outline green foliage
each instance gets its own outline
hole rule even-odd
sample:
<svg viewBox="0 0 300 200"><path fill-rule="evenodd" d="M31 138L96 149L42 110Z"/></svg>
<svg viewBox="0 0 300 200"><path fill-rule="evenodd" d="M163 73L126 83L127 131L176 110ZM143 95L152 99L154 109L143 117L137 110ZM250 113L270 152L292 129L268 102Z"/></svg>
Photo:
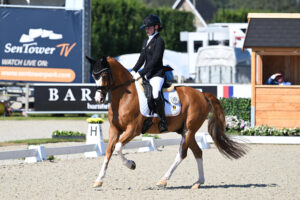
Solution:
<svg viewBox="0 0 300 200"><path fill-rule="evenodd" d="M62 114L58 116L59 115L49 114L29 114L29 116L27 117L24 116L20 113L14 113L14 115L12 116L0 117L0 120L84 120L90 115L72 114Z"/></svg>
<svg viewBox="0 0 300 200"><path fill-rule="evenodd" d="M238 119L242 119L245 121L250 121L251 117L251 99L247 98L221 98L220 101L223 108L226 116L237 116Z"/></svg>
<svg viewBox="0 0 300 200"><path fill-rule="evenodd" d="M142 134L142 137L153 137L155 139L160 139L159 136L145 133L146 134Z"/></svg>
<svg viewBox="0 0 300 200"><path fill-rule="evenodd" d="M161 33L163 39L165 40L166 48L173 50L180 51L186 47L186 45L182 44L179 39L179 33L182 31L194 31L195 29L193 22L193 15L190 13L173 10L170 8L162 8L158 9L147 7L142 3L138 2L135 0L92 0L92 53L93 57L99 57L104 55L115 56L124 54L140 52L143 41L146 37L145 31L138 28L142 25L144 17L150 14L157 14L161 18L164 29Z"/></svg>
<svg viewBox="0 0 300 200"><path fill-rule="evenodd" d="M250 10L256 10L259 12L265 12L265 10L270 10L273 12L287 12L285 13L294 12L299 12L300 8L300 1L296 0L286 0L282 1L278 0L212 0L212 1L216 6L219 9L240 9L247 8Z"/></svg>
<svg viewBox="0 0 300 200"><path fill-rule="evenodd" d="M264 125L256 127L250 127L250 123L249 121L245 121L242 119L238 119L237 116L226 116L226 133L229 134L241 135L250 136L300 136L300 128L288 128L278 129Z"/></svg>
<svg viewBox="0 0 300 200"><path fill-rule="evenodd" d="M269 127L269 126L264 125L262 126L256 127L252 127L246 128L240 132L242 134L240 135L253 136L300 136L300 128L289 128L277 129L273 127Z"/></svg>
<svg viewBox="0 0 300 200"><path fill-rule="evenodd" d="M170 7L168 8L172 7L173 3L174 5L175 0L138 0L136 1L142 2L148 6L151 7Z"/></svg>
<svg viewBox="0 0 300 200"><path fill-rule="evenodd" d="M38 139L33 139L17 140L4 142L0 142L0 148L1 146L5 146L22 145L20 144L29 145L37 145L51 143L68 142L83 142L86 140L84 139L67 139L49 138L36 138Z"/></svg>
<svg viewBox="0 0 300 200"><path fill-rule="evenodd" d="M56 158L52 155L48 156L47 155L47 160L51 162L53 162L55 159Z"/></svg>
<svg viewBox="0 0 300 200"><path fill-rule="evenodd" d="M216 7L218 9L238 9L247 8L253 10L257 10L261 12L262 12L267 9L267 10L271 10L274 12L299 12L300 8L300 1L298 0L283 0L285 1L279 0L210 0ZM139 2L143 2L147 5L149 6L156 7L166 6L170 7L174 4L175 0L138 0ZM196 1L197 3L200 1Z"/></svg>
<svg viewBox="0 0 300 200"><path fill-rule="evenodd" d="M185 31L195 31L195 28L193 23L194 17L191 13L185 12L169 9L159 9L157 10L153 10L153 13L157 13L160 18L161 18L164 29L161 33L161 35L165 42L165 48L168 49L176 51L186 51L186 43L180 42L180 32Z"/></svg>
<svg viewBox="0 0 300 200"><path fill-rule="evenodd" d="M214 3L218 10L213 19L212 22L217 23L226 22L224 23L235 22L243 23L248 21L247 18L248 13L252 12L253 13L269 13L273 12L296 13L300 11L300 1L296 0L287 0L283 1L273 0L213 0Z"/></svg>
<svg viewBox="0 0 300 200"><path fill-rule="evenodd" d="M52 136L85 136L85 133L82 133L78 131L73 132L75 131L67 131L63 130L63 131L56 130L52 132Z"/></svg>
<svg viewBox="0 0 300 200"><path fill-rule="evenodd" d="M241 23L247 23L247 16L249 11L250 13L250 10L244 9L237 10L229 9L223 10L219 9L217 13L215 15L212 21L212 22L217 23L232 23L236 22Z"/></svg>

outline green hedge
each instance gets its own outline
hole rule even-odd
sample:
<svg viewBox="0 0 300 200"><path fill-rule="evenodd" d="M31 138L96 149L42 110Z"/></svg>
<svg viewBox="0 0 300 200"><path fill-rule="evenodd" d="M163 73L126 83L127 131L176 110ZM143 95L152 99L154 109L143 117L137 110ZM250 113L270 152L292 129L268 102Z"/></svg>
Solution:
<svg viewBox="0 0 300 200"><path fill-rule="evenodd" d="M177 51L182 51L186 49L186 44L180 41L180 31L196 31L193 22L194 17L191 13L174 10L170 8L160 8L156 9L147 7L142 3L138 2L135 0L92 0L92 56L97 58L104 55L111 56L116 56L124 54L140 52L143 40L147 37L144 30L140 30L139 28L142 24L145 17L150 14L156 14L160 16L164 28L161 34L165 42L166 48Z"/></svg>
<svg viewBox="0 0 300 200"><path fill-rule="evenodd" d="M237 116L238 119L242 119L246 121L250 121L251 117L251 99L247 98L221 98L220 101L222 105L226 116Z"/></svg>
<svg viewBox="0 0 300 200"><path fill-rule="evenodd" d="M56 130L52 132L52 136L85 136L85 133L84 133L77 131L68 131L64 130L60 131L58 130Z"/></svg>

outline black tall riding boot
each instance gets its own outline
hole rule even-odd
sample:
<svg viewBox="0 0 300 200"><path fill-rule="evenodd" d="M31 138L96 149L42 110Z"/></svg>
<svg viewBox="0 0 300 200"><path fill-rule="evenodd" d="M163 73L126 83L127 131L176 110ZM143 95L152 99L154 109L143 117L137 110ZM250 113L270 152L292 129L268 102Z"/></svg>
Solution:
<svg viewBox="0 0 300 200"><path fill-rule="evenodd" d="M168 128L166 120L164 106L164 102L162 98L160 97L156 98L158 99L154 99L156 105L157 113L160 119L159 128L160 132L164 132L168 131Z"/></svg>

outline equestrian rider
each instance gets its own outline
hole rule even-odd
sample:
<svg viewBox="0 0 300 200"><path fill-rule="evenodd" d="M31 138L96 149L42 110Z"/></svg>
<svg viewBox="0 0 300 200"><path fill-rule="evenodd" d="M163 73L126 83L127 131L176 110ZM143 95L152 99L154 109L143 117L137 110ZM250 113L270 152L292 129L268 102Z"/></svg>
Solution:
<svg viewBox="0 0 300 200"><path fill-rule="evenodd" d="M152 93L157 110L157 113L160 119L160 123L159 126L160 132L164 132L168 130L165 114L164 107L164 101L160 94L164 81L164 77L163 64L162 60L165 47L163 39L160 36L159 32L162 28L160 18L156 15L151 14L144 19L143 24L140 28L145 30L148 36L148 39L145 39L143 43L141 52L138 60L131 72L135 80L140 77L144 77L148 81L152 87ZM144 63L146 64L142 70L138 71Z"/></svg>

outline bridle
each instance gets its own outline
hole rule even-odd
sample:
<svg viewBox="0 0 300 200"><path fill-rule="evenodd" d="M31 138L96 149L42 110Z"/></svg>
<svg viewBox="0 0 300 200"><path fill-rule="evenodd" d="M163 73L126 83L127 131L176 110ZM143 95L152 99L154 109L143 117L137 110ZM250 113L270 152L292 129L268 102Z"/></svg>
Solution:
<svg viewBox="0 0 300 200"><path fill-rule="evenodd" d="M96 80L98 80L101 76L103 73L107 73L108 75L108 85L106 86L97 86L96 84L96 88L97 92L99 89L101 93L101 90L109 91L111 86L112 75L111 72L110 68L105 68L97 72L93 72L93 75ZM97 77L99 78L96 78Z"/></svg>
<svg viewBox="0 0 300 200"><path fill-rule="evenodd" d="M93 75L96 80L98 80L101 76L102 73L107 73L108 75L108 85L106 86L96 86L96 90L100 92L102 91L106 91L106 92L115 90L116 89L130 84L135 81L135 79L131 79L123 83L113 87L111 87L111 82L113 79L110 68L105 68L103 69L98 72L93 72ZM95 78L98 77L98 79Z"/></svg>

